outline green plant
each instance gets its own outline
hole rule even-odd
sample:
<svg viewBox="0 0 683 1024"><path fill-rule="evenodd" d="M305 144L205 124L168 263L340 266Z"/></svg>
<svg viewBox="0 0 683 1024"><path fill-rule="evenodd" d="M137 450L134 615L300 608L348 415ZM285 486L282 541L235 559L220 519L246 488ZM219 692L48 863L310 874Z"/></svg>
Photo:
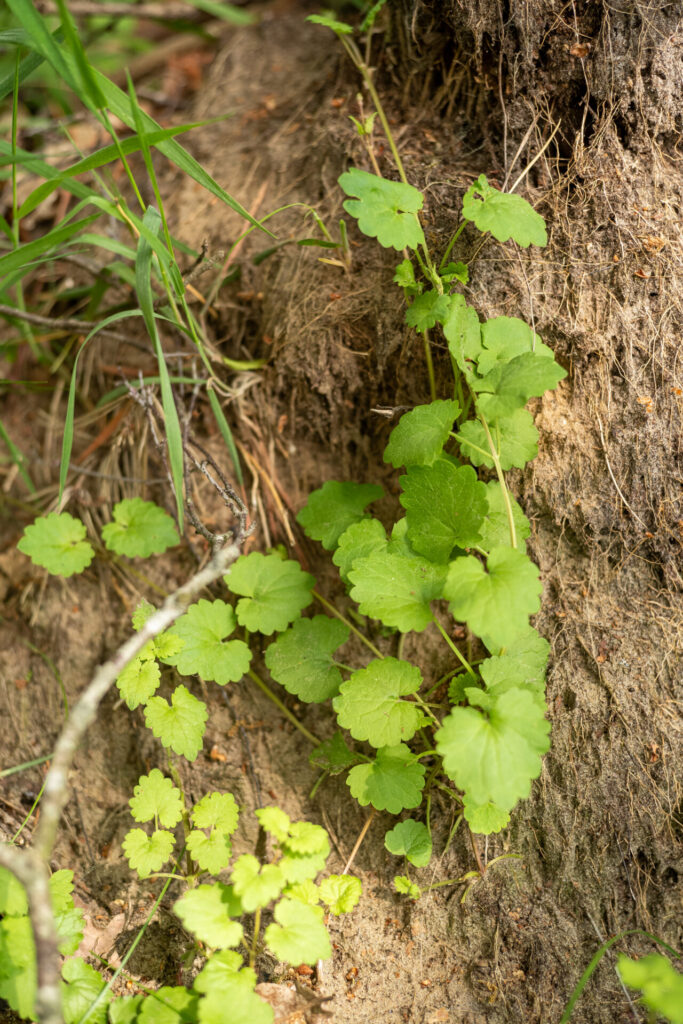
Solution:
<svg viewBox="0 0 683 1024"><path fill-rule="evenodd" d="M620 953L617 965L618 971L623 982L631 988L642 990L641 1000L647 1008L652 1022L658 1017L663 1017L672 1024L683 1024L683 975L676 971L670 961L664 956L657 954L651 954L639 960L633 960Z"/></svg>

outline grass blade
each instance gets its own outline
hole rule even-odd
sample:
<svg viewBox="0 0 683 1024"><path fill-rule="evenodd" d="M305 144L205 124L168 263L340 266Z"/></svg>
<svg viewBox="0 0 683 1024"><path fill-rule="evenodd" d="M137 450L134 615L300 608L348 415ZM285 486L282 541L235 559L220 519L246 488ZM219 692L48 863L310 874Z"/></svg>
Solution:
<svg viewBox="0 0 683 1024"><path fill-rule="evenodd" d="M217 397L210 381L207 384L207 391L209 400L214 417L227 447L235 470L235 474L240 485L243 487L244 483L243 475L238 453L233 436Z"/></svg>
<svg viewBox="0 0 683 1024"><path fill-rule="evenodd" d="M136 256L136 287L142 313L156 352L161 384L162 405L164 412L166 437L170 469L175 493L179 527L182 532L184 518L183 498L184 464L181 430L168 372L156 325L153 308L153 295L151 285L151 277L153 250L145 235L141 235ZM143 218L146 228L158 236L161 225L160 214L153 208L149 206Z"/></svg>
<svg viewBox="0 0 683 1024"><path fill-rule="evenodd" d="M8 274L13 271L26 267L37 257L43 256L49 251L71 238L83 228L92 223L101 216L99 212L82 219L68 223L54 229L43 236L19 247L13 251L0 257L0 275Z"/></svg>
<svg viewBox="0 0 683 1024"><path fill-rule="evenodd" d="M30 493L36 494L36 489L26 467L26 460L19 448L15 445L1 420L0 421L0 436L7 447L13 462L17 467L17 469Z"/></svg>
<svg viewBox="0 0 683 1024"><path fill-rule="evenodd" d="M214 0L188 0L196 8L210 14L214 17L227 21L233 24L242 26L254 24L255 20L254 16L240 9L229 3L217 2Z"/></svg>

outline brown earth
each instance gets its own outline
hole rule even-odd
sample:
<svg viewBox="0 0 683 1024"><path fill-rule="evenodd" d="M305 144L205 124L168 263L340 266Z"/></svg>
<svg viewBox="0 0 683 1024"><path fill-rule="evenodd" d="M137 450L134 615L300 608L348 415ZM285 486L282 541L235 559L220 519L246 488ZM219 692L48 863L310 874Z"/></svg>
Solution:
<svg viewBox="0 0 683 1024"><path fill-rule="evenodd" d="M462 192L479 173L509 187L535 158L519 189L549 221L548 249L529 252L464 233L462 254L473 260L467 300L484 316L513 315L530 319L570 373L557 390L532 407L541 436L539 457L511 482L532 524L531 552L541 569L545 592L537 627L553 643L547 695L554 744L530 799L516 809L510 829L479 843L485 861L510 853L473 885L462 903L463 885L432 891L413 905L393 895L391 879L402 867L382 847L390 816L377 815L354 862L366 890L359 909L331 925L336 948L321 983L337 1022L556 1023L582 970L603 939L629 929L642 928L682 948L683 812L680 661L683 602L680 331L683 326L681 298L681 31L674 6L511 2L504 23L496 2L407 4L393 6L389 33L372 40L379 85L410 181L425 191L427 237L437 252L455 228ZM229 375L231 422L249 457L248 491L257 502L258 546L284 542L328 588L335 584L324 552L301 537L293 518L309 491L330 478L382 482L390 495L379 508L388 516L395 510L397 483L380 458L397 411L429 398L424 356L403 324L403 302L391 279L396 260L352 229L352 272L317 262L317 251L288 244L256 267L249 258L270 244L255 232L235 252L241 279L221 289L209 324L218 352L231 359L269 358L267 368ZM278 7L217 54L194 115L233 117L189 136L194 154L246 207L259 216L288 203L309 203L332 225L342 212L336 178L350 163L366 167L367 157L349 122L360 86L330 32L302 24L301 10ZM13 548L21 523L6 515L0 581L6 593L0 659L5 739L13 764L49 751L63 713L59 680L34 647L53 659L72 701L98 661L123 638L136 597L131 579L98 562L82 579L44 581ZM97 928L117 920L119 953L128 946L155 890L153 883L132 883L119 844L129 825L126 802L139 773L164 760L141 722L111 696L80 754L55 866L77 866L78 892ZM328 781L309 799L315 776L307 767L308 744L253 687L243 682L222 693L211 687L205 754L183 772L190 793L228 788L246 808L275 800L292 815L324 823L334 840L330 869L340 871L366 818L340 779ZM169 178L166 185L176 233L191 246L228 251L244 223L192 184ZM607 954L571 1017L579 1024L636 1020ZM132 411L107 452L84 464L102 472L159 473L142 418ZM176 984L180 932L164 912L129 966L136 977ZM18 399L8 401L3 421L49 483L56 442L40 413L28 420ZM81 478L72 498L75 511L99 523L113 500L139 487ZM462 875L476 866L468 838L458 830L448 851L412 875L422 884ZM14 833L41 782L36 771L8 779L0 805L6 834ZM183 579L194 564L189 550L144 570L164 589ZM442 669L430 630L410 640L406 653L436 679ZM314 233L300 206L272 219L279 239ZM454 808L435 797L432 813L436 853L444 851ZM311 730L329 736L329 713L289 704ZM223 465L228 459L208 415L194 423ZM450 372L445 347L436 337L433 355L445 395ZM622 939L617 948L637 955L653 948L639 936ZM113 386L93 355L91 377L101 392ZM391 177L390 154L377 147L380 166ZM92 439L85 422L77 438L83 450Z"/></svg>

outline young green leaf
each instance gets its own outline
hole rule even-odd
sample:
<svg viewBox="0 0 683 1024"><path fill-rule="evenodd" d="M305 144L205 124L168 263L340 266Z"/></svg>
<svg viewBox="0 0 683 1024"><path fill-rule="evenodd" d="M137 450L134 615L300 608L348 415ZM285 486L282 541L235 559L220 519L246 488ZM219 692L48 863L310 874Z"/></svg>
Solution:
<svg viewBox="0 0 683 1024"><path fill-rule="evenodd" d="M472 832L487 835L498 832L508 825L510 818L509 812L501 809L491 802L483 804L477 804L466 794L463 802L464 816Z"/></svg>
<svg viewBox="0 0 683 1024"><path fill-rule="evenodd" d="M525 248L532 244L543 247L548 243L544 219L535 212L529 203L518 195L502 193L489 185L486 176L482 174L467 191L463 199L463 218L472 221L481 232L489 231L497 240L503 242L512 239Z"/></svg>
<svg viewBox="0 0 683 1024"><path fill-rule="evenodd" d="M258 631L266 635L286 629L290 622L298 618L305 607L311 603L311 591L315 582L310 574L303 572L298 562L291 560L282 560L277 554L265 555L258 552L238 557L225 581L232 593L244 596L237 602L236 610L238 622L251 631Z"/></svg>
<svg viewBox="0 0 683 1024"><path fill-rule="evenodd" d="M362 891L362 885L359 879L354 876L332 874L322 881L318 889L319 897L332 913L337 916L352 911L359 901Z"/></svg>
<svg viewBox="0 0 683 1024"><path fill-rule="evenodd" d="M142 993L136 996L120 997L113 999L109 1006L109 1024L136 1024L144 996Z"/></svg>
<svg viewBox="0 0 683 1024"><path fill-rule="evenodd" d="M192 813L192 820L196 828L209 828L214 829L223 834L229 835L233 833L237 827L239 815L239 809L234 796L230 793L224 793L212 792L203 797L194 807Z"/></svg>
<svg viewBox="0 0 683 1024"><path fill-rule="evenodd" d="M37 985L35 948L30 920L27 914L16 917L5 917L0 920L0 998L6 1000L12 1009L22 1017L31 1019L34 1015L34 1004Z"/></svg>
<svg viewBox="0 0 683 1024"><path fill-rule="evenodd" d="M129 557L147 557L156 553L162 553L180 542L173 519L153 502L136 497L119 502L113 509L114 521L105 525L102 530L102 538L107 548L117 554Z"/></svg>
<svg viewBox="0 0 683 1024"><path fill-rule="evenodd" d="M503 470L507 470L513 467L522 468L538 454L538 432L534 424L532 414L524 408L517 408L508 416L501 417L489 424L490 433ZM477 420L470 420L461 425L457 438L463 454L476 466L483 465L493 469L494 464L483 425Z"/></svg>
<svg viewBox="0 0 683 1024"><path fill-rule="evenodd" d="M349 35L353 33L353 27L346 23L340 21L330 15L316 14L307 16L306 20L313 23L329 28L338 35Z"/></svg>
<svg viewBox="0 0 683 1024"><path fill-rule="evenodd" d="M216 830L212 831L208 836L202 831L192 830L186 838L187 849L202 871L206 871L213 875L219 874L229 863L232 853L232 844L228 836Z"/></svg>
<svg viewBox="0 0 683 1024"><path fill-rule="evenodd" d="M329 851L329 842L325 850L312 854L306 854L287 852L278 862L278 867L282 873L284 879L287 884L298 884L314 878L324 869Z"/></svg>
<svg viewBox="0 0 683 1024"><path fill-rule="evenodd" d="M313 750L309 756L309 762L312 767L320 769L332 775L338 774L358 763L359 757L348 748L339 730L331 738L325 741Z"/></svg>
<svg viewBox="0 0 683 1024"><path fill-rule="evenodd" d="M410 819L399 823L390 831L385 834L385 847L391 853L397 856L405 856L411 864L417 867L423 867L428 864L432 854L432 842L430 834L425 824Z"/></svg>
<svg viewBox="0 0 683 1024"><path fill-rule="evenodd" d="M358 560L349 574L349 579L352 584L351 596L358 604L361 613L380 620L384 625L397 628L403 632L424 630L433 618L430 606L431 600L438 600L442 595L447 572L446 566L434 564L424 558L408 557L398 554L375 552L369 556Z"/></svg>
<svg viewBox="0 0 683 1024"><path fill-rule="evenodd" d="M329 959L332 953L329 937L321 918L321 913L318 908L311 907L297 900L283 899L276 906L274 912L275 923L271 924L266 928L264 938L268 947L279 960L296 965L304 963L313 965L319 960Z"/></svg>
<svg viewBox="0 0 683 1024"><path fill-rule="evenodd" d="M0 915L19 916L28 914L28 903L24 887L8 869L0 866Z"/></svg>
<svg viewBox="0 0 683 1024"><path fill-rule="evenodd" d="M387 547L387 541L386 532L383 526L378 520L371 518L366 518L349 526L339 538L338 546L334 552L332 559L333 563L339 567L341 578L348 584L348 573L358 559L365 557L376 551L384 551Z"/></svg>
<svg viewBox="0 0 683 1024"><path fill-rule="evenodd" d="M406 512L408 541L416 551L437 563L446 563L454 547L468 548L481 542L480 530L488 508L486 485L478 480L475 470L470 466L455 466L450 460L438 459L432 466L412 466L400 480L403 491L399 499Z"/></svg>
<svg viewBox="0 0 683 1024"><path fill-rule="evenodd" d="M199 1000L196 994L182 986L164 986L148 994L143 1001L138 1018L138 1024L196 1024Z"/></svg>
<svg viewBox="0 0 683 1024"><path fill-rule="evenodd" d="M349 630L343 623L323 615L318 615L310 619L298 619L287 631L283 633L265 650L265 662L274 679L284 686L286 690L306 702L322 702L338 693L342 678L340 671L333 659L333 653L348 640Z"/></svg>
<svg viewBox="0 0 683 1024"><path fill-rule="evenodd" d="M62 967L62 981L60 985L63 1012L65 1024L78 1024L106 986L105 980L97 970L78 956L65 961ZM108 1005L112 997L107 991L96 1007L89 1013L87 1018L90 1024L105 1024L108 1012Z"/></svg>
<svg viewBox="0 0 683 1024"><path fill-rule="evenodd" d="M507 510L501 485L496 479L486 483L488 506L488 511L481 525L481 536L480 545L484 550L489 551L496 547L511 546L511 538ZM514 497L509 494L516 534L518 544L530 536L531 529L529 521Z"/></svg>
<svg viewBox="0 0 683 1024"><path fill-rule="evenodd" d="M211 885L204 884L189 890L174 904L173 911L180 919L187 930L193 934L195 938L213 948L231 948L239 945L243 937L243 929L238 920L232 920L240 917L244 912L241 902L234 892L233 887L218 882Z"/></svg>
<svg viewBox="0 0 683 1024"><path fill-rule="evenodd" d="M477 370L480 375L485 375L498 365L509 361L520 354L534 351L536 355L553 358L553 353L532 330L526 322L518 318L502 316L485 321L481 326L481 338L483 348L477 360Z"/></svg>
<svg viewBox="0 0 683 1024"><path fill-rule="evenodd" d="M340 726L349 730L355 739L369 741L375 748L395 746L403 741L409 741L424 721L424 715L416 703L400 699L416 693L423 682L419 668L407 662L388 657L371 661L367 667L353 673L350 679L342 684L339 696L334 699L333 704Z"/></svg>
<svg viewBox="0 0 683 1024"><path fill-rule="evenodd" d="M58 947L61 955L69 956L76 952L83 938L84 919L82 911L75 907L73 897L73 870L60 869L52 874L49 880L49 887L58 940Z"/></svg>
<svg viewBox="0 0 683 1024"><path fill-rule="evenodd" d="M417 900L421 895L421 890L419 886L411 881L407 876L394 876L394 884L397 894L405 895L414 900Z"/></svg>
<svg viewBox="0 0 683 1024"><path fill-rule="evenodd" d="M86 539L86 529L83 523L68 514L52 512L26 527L23 535L17 545L18 550L27 555L33 563L42 567L52 574L67 577L83 571L91 562L94 557L94 550Z"/></svg>
<svg viewBox="0 0 683 1024"><path fill-rule="evenodd" d="M132 869L136 871L141 879L147 878L151 874L160 870L171 856L175 842L173 834L164 830L157 830L149 837L141 828L130 829L123 841L122 847Z"/></svg>
<svg viewBox="0 0 683 1024"><path fill-rule="evenodd" d="M285 841L288 835L291 824L289 816L277 806L270 806L256 809L255 813L262 828L274 837L277 841L281 843Z"/></svg>
<svg viewBox="0 0 683 1024"><path fill-rule="evenodd" d="M525 685L543 687L550 649L550 645L547 640L540 636L536 630L530 627L522 633L511 643L505 647L504 654L500 656L506 659L513 659L519 670L521 679ZM488 659L487 664L491 665L499 662L499 656L495 656ZM493 652L498 651L501 645L489 648Z"/></svg>
<svg viewBox="0 0 683 1024"><path fill-rule="evenodd" d="M365 509L368 504L377 500L383 496L383 489L378 485L347 482L327 481L323 486L309 495L307 503L298 514L296 520L310 538L320 541L325 550L333 550L348 527L366 517Z"/></svg>
<svg viewBox="0 0 683 1024"><path fill-rule="evenodd" d="M236 860L231 873L231 878L235 892L239 897L245 912L251 913L259 907L265 906L280 895L286 880L279 866L272 864L261 865L255 856L248 854L243 854Z"/></svg>
<svg viewBox="0 0 683 1024"><path fill-rule="evenodd" d="M472 385L479 394L476 400L477 410L489 421L511 416L515 410L525 405L530 397L542 395L546 390L554 389L559 381L566 377L566 371L551 358L533 353L527 352L503 364L499 364L486 376Z"/></svg>
<svg viewBox="0 0 683 1024"><path fill-rule="evenodd" d="M489 638L502 647L511 643L528 628L528 617L539 610L542 587L537 568L527 556L517 549L500 547L491 550L487 560L488 573L481 562L473 556L460 557L451 562L443 591L455 620L466 622L475 634Z"/></svg>
<svg viewBox="0 0 683 1024"><path fill-rule="evenodd" d="M442 282L446 285L450 285L454 279L465 285L467 285L469 280L469 271L467 265L459 261L457 262L449 262L440 275Z"/></svg>
<svg viewBox="0 0 683 1024"><path fill-rule="evenodd" d="M172 829L182 818L183 806L182 795L169 778L164 777L159 769L153 768L148 775L140 777L138 784L134 788L134 794L129 803L134 820L141 823L157 818L163 827Z"/></svg>
<svg viewBox="0 0 683 1024"><path fill-rule="evenodd" d="M368 237L376 237L382 247L400 250L407 248L416 249L420 244L424 245L424 235L417 214L423 204L423 196L415 187L404 183L390 181L356 168L352 168L339 177L339 185L347 195L359 198L346 200L343 205L346 212L358 220L359 229Z"/></svg>
<svg viewBox="0 0 683 1024"><path fill-rule="evenodd" d="M322 826L306 821L300 821L290 825L287 838L282 841L283 850L288 853L308 855L323 853L326 858L329 853L329 840L327 832Z"/></svg>
<svg viewBox="0 0 683 1024"><path fill-rule="evenodd" d="M405 319L407 324L419 332L423 332L434 327L437 322L443 323L449 314L450 300L448 295L440 294L434 289L417 296L407 310Z"/></svg>
<svg viewBox="0 0 683 1024"><path fill-rule="evenodd" d="M363 807L371 804L377 810L386 810L393 814L398 814L404 809L411 809L420 805L424 782L425 768L412 753L406 744L401 743L395 746L382 748L378 751L375 761L358 765L351 769L347 779L347 783L352 794Z"/></svg>
<svg viewBox="0 0 683 1024"><path fill-rule="evenodd" d="M215 954L208 960L203 969L194 981L194 988L202 994L199 1004L198 1019L200 1024L226 1024L226 1007L229 1007L229 1024L272 1024L274 1017L272 1008L255 993L256 977L255 972L250 968L245 967L241 969L242 959L240 955L227 950Z"/></svg>
<svg viewBox="0 0 683 1024"><path fill-rule="evenodd" d="M135 631L138 632L142 629L146 622L156 610L152 604L143 598L137 604L132 617L132 624Z"/></svg>
<svg viewBox="0 0 683 1024"><path fill-rule="evenodd" d="M466 794L471 805L495 804L501 811L509 811L518 800L528 797L531 783L541 772L541 756L549 747L548 735L550 727L530 692L519 689L511 689L492 701L488 716L474 708L453 708L436 734L436 747L442 757L447 774Z"/></svg>
<svg viewBox="0 0 683 1024"><path fill-rule="evenodd" d="M453 423L460 411L458 403L453 400L438 400L426 405L417 406L402 416L392 433L383 457L385 462L391 463L395 468L417 466L431 466L439 457L453 427Z"/></svg>
<svg viewBox="0 0 683 1024"><path fill-rule="evenodd" d="M231 606L220 600L210 601L203 599L192 606L173 626L173 635L183 641L182 646L175 652L166 655L164 661L175 666L181 675L197 675L203 680L216 682L220 685L239 681L248 670L251 659L251 653L247 645L241 640L224 641L236 628L235 614Z"/></svg>
<svg viewBox="0 0 683 1024"><path fill-rule="evenodd" d="M170 704L161 697L152 697L145 708L145 718L147 726L160 741L164 747L169 747L176 753L185 757L190 761L194 761L202 745L205 724L208 717L208 712L205 705L191 694L183 685L178 685L172 695Z"/></svg>
<svg viewBox="0 0 683 1024"><path fill-rule="evenodd" d="M159 687L161 678L159 666L156 661L144 659L140 654L129 662L116 679L116 684L121 697L132 711L141 704L146 704Z"/></svg>
<svg viewBox="0 0 683 1024"><path fill-rule="evenodd" d="M410 295L415 295L420 293L421 289L421 285L416 281L415 277L414 268L411 260L406 257L397 267L393 279L393 281L405 290Z"/></svg>
<svg viewBox="0 0 683 1024"><path fill-rule="evenodd" d="M477 360L482 350L481 337L481 325L476 312L473 308L467 305L463 296L459 294L450 295L450 310L443 324L443 330L449 346L450 353L459 368L468 378L473 376L474 369L473 361Z"/></svg>
<svg viewBox="0 0 683 1024"><path fill-rule="evenodd" d="M617 968L622 981L628 986L642 991L641 1001L651 1012L653 1016L664 1017L672 1024L683 1024L683 975L678 972L667 958L658 954L650 954L636 961L629 958L623 954L619 954Z"/></svg>
<svg viewBox="0 0 683 1024"><path fill-rule="evenodd" d="M314 907L318 905L320 901L320 891L317 885L309 879L306 881L287 886L282 895L288 898L295 899Z"/></svg>

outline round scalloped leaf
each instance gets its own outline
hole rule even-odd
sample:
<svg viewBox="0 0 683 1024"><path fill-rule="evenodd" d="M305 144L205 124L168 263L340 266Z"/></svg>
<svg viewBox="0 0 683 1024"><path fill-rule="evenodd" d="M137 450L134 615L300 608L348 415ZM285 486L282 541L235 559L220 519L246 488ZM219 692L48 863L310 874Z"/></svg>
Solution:
<svg viewBox="0 0 683 1024"><path fill-rule="evenodd" d="M307 879L306 881L287 886L283 893L284 897L295 899L314 907L318 905L320 901L320 894L318 886L311 880Z"/></svg>
<svg viewBox="0 0 683 1024"><path fill-rule="evenodd" d="M417 867L423 867L428 864L432 854L432 842L430 833L425 824L411 819L407 819L397 825L385 835L385 847L391 853L397 856L405 856L411 864Z"/></svg>
<svg viewBox="0 0 683 1024"><path fill-rule="evenodd" d="M334 699L333 704L340 726L349 730L356 740L366 740L376 748L394 746L404 741L409 741L424 721L424 714L416 703L400 698L417 693L422 683L422 676L418 667L408 662L387 657L371 661L367 667L352 674L350 679L342 684L339 696Z"/></svg>
<svg viewBox="0 0 683 1024"><path fill-rule="evenodd" d="M456 466L450 460L439 459L432 466L412 466L400 480L403 491L399 499L406 512L408 541L416 551L437 563L447 562L455 546L465 548L481 543L480 530L488 507L486 485L478 480L475 470L470 466Z"/></svg>
<svg viewBox="0 0 683 1024"><path fill-rule="evenodd" d="M156 553L162 553L180 542L173 519L166 512L153 502L137 498L125 499L113 507L114 521L105 525L102 530L102 538L107 548L117 554L129 557L147 557Z"/></svg>
<svg viewBox="0 0 683 1024"><path fill-rule="evenodd" d="M90 1008L106 986L105 980L97 970L78 956L65 961L62 967L62 981L60 985L62 1008L65 1024L78 1024L85 1015L91 1024L105 1024L107 1019L108 1005L112 997L110 992L106 992L96 1007L89 1013Z"/></svg>
<svg viewBox="0 0 683 1024"><path fill-rule="evenodd" d="M543 686L550 649L550 644L535 630L530 626L505 648L504 657L509 658L514 658L519 667L522 674L524 683L531 686ZM487 660L489 663L499 661L497 654L501 647L489 648L495 656Z"/></svg>
<svg viewBox="0 0 683 1024"><path fill-rule="evenodd" d="M499 832L508 825L510 818L509 812L503 810L491 802L484 804L476 804L465 794L464 801L464 815L472 832L486 835Z"/></svg>
<svg viewBox="0 0 683 1024"><path fill-rule="evenodd" d="M333 550L337 545L342 534L354 523L358 522L366 517L365 509L368 504L377 500L383 496L383 490L379 485L350 482L327 481L323 486L310 494L306 504L297 515L296 520L310 538L320 541L325 550Z"/></svg>
<svg viewBox="0 0 683 1024"><path fill-rule="evenodd" d="M239 945L243 937L243 929L239 921L231 918L238 918L244 913L241 902L234 893L233 887L218 882L211 885L201 885L194 889L189 890L174 904L173 911L180 919L185 927L195 938L213 948L231 948Z"/></svg>
<svg viewBox="0 0 683 1024"><path fill-rule="evenodd" d="M523 407L531 397L543 395L546 390L552 390L568 373L552 358L534 353L527 352L503 364L499 364L483 378L472 385L478 393L476 400L477 409L489 422L512 415L516 409Z"/></svg>
<svg viewBox="0 0 683 1024"><path fill-rule="evenodd" d="M273 678L289 692L305 702L321 702L336 695L342 681L341 673L333 658L335 651L348 640L349 630L343 623L323 615L318 615L311 619L299 619L270 645L265 652L265 662Z"/></svg>
<svg viewBox="0 0 683 1024"><path fill-rule="evenodd" d="M339 538L338 545L332 557L333 563L339 567L341 578L348 584L348 573L353 567L356 561L371 554L376 551L385 551L387 547L387 540L385 528L379 521L373 518L366 518L349 526Z"/></svg>
<svg viewBox="0 0 683 1024"><path fill-rule="evenodd" d="M150 837L142 829L137 828L129 830L122 843L124 853L129 862L131 868L136 871L141 879L147 878L151 874L158 871L170 859L175 843L175 839L172 833L164 830L156 830Z"/></svg>
<svg viewBox="0 0 683 1024"><path fill-rule="evenodd" d="M394 182L352 167L338 178L339 185L347 195L359 198L346 200L343 205L346 212L358 220L359 229L368 237L375 237L383 247L401 251L406 248L416 249L420 244L424 244L424 235L419 220L416 215L423 205L423 195L414 187L402 182Z"/></svg>
<svg viewBox="0 0 683 1024"><path fill-rule="evenodd" d="M417 406L403 415L392 432L383 457L385 462L391 463L395 468L415 466L430 466L439 457L453 427L454 422L460 411L459 404L453 400L438 400L429 404Z"/></svg>
<svg viewBox="0 0 683 1024"><path fill-rule="evenodd" d="M195 979L194 988L203 994L199 1004L198 1019L200 1024L226 1024L226 1007L229 1007L229 1024L272 1024L274 1017L272 1007L255 993L256 975L252 968L242 967L242 956L230 951L224 950L215 954L209 959L200 973Z"/></svg>
<svg viewBox="0 0 683 1024"><path fill-rule="evenodd" d="M134 820L138 822L147 822L157 817L162 826L171 829L182 819L183 805L182 796L171 780L165 777L159 769L153 768L148 775L140 777L138 784L134 788L134 794L129 803Z"/></svg>
<svg viewBox="0 0 683 1024"><path fill-rule="evenodd" d="M230 793L223 793L213 792L206 795L194 806L191 817L196 828L211 828L230 836L238 826L239 810L235 797Z"/></svg>
<svg viewBox="0 0 683 1024"><path fill-rule="evenodd" d="M509 811L519 799L528 797L532 780L539 776L541 769L541 755L548 750L550 725L529 691L514 688L492 700L487 716L475 708L454 708L444 721L435 738L437 750L442 757L445 771L461 790L465 792L470 805L494 804L502 811Z"/></svg>
<svg viewBox="0 0 683 1024"><path fill-rule="evenodd" d="M262 828L276 839L280 843L285 841L288 835L291 824L289 816L277 806L267 806L269 807L259 808L254 811Z"/></svg>
<svg viewBox="0 0 683 1024"><path fill-rule="evenodd" d="M300 821L290 824L287 837L282 843L283 849L288 853L311 855L323 853L326 857L329 852L329 840L327 832L322 826L306 821Z"/></svg>
<svg viewBox="0 0 683 1024"><path fill-rule="evenodd" d="M463 217L467 220L472 221L481 232L489 231L497 240L502 242L512 239L525 248L532 244L543 247L547 244L547 235L544 220L524 198L512 193L503 193L489 185L486 176L482 174L470 187L463 198Z"/></svg>
<svg viewBox="0 0 683 1024"><path fill-rule="evenodd" d="M402 895L405 895L414 900L417 900L421 894L421 890L419 886L411 881L407 876L395 876L393 881L396 892Z"/></svg>
<svg viewBox="0 0 683 1024"><path fill-rule="evenodd" d="M349 579L352 584L351 596L358 604L361 613L381 621L384 625L397 628L403 632L424 630L433 618L429 602L441 598L447 571L447 566L434 564L425 558L411 557L377 551L369 556L358 560L349 574Z"/></svg>
<svg viewBox="0 0 683 1024"><path fill-rule="evenodd" d="M232 870L231 877L235 892L239 897L245 912L251 913L259 907L265 906L279 896L285 884L285 878L279 866L272 864L261 865L255 856L248 854L244 854L236 860Z"/></svg>
<svg viewBox="0 0 683 1024"><path fill-rule="evenodd" d="M143 1000L145 997L142 993L136 996L120 997L113 999L109 1007L109 1024L135 1024L138 1018L138 1014Z"/></svg>
<svg viewBox="0 0 683 1024"><path fill-rule="evenodd" d="M502 469L507 470L513 467L522 468L538 454L538 431L535 427L531 413L524 408L517 408L510 415L494 421L489 425L490 434L497 451ZM469 420L462 425L457 436L463 454L476 466L494 467L494 462L489 453L489 445L483 425L477 420Z"/></svg>
<svg viewBox="0 0 683 1024"><path fill-rule="evenodd" d="M264 937L267 945L277 959L295 965L306 963L313 965L319 960L325 960L331 958L332 952L329 936L322 920L319 908L312 907L297 900L283 899L276 906L274 910L275 923L271 924L266 928Z"/></svg>
<svg viewBox="0 0 683 1024"><path fill-rule="evenodd" d="M234 631L236 624L235 615L231 606L220 600L211 601L203 599L190 607L186 613L176 621L173 627L173 635L183 641L182 647L163 658L167 663L175 666L181 675L197 675L205 681L214 681L221 685L239 681L249 668L252 653L242 640L224 641Z"/></svg>
<svg viewBox="0 0 683 1024"><path fill-rule="evenodd" d="M19 916L28 914L28 903L25 888L7 868L0 867L0 915Z"/></svg>
<svg viewBox="0 0 683 1024"><path fill-rule="evenodd" d="M319 897L332 913L337 916L352 911L358 903L362 893L362 883L356 876L332 874L322 881L318 889Z"/></svg>
<svg viewBox="0 0 683 1024"><path fill-rule="evenodd" d="M197 1020L198 1005L199 1001L196 994L182 986L163 986L157 990L149 993L143 1001L138 1017L138 1024L194 1024Z"/></svg>
<svg viewBox="0 0 683 1024"><path fill-rule="evenodd" d="M316 747L309 755L309 762L312 767L320 769L332 775L337 775L356 764L359 759L358 755L348 748L341 733L338 729L333 736Z"/></svg>
<svg viewBox="0 0 683 1024"><path fill-rule="evenodd" d="M450 304L450 297L433 289L416 296L407 310L405 319L407 324L419 332L423 332L434 327L438 321L442 323L449 314Z"/></svg>
<svg viewBox="0 0 683 1024"><path fill-rule="evenodd" d="M133 710L141 704L146 704L159 687L161 678L159 666L155 660L144 660L139 656L134 658L129 662L116 679L116 684L121 697L125 702L129 709Z"/></svg>
<svg viewBox="0 0 683 1024"><path fill-rule="evenodd" d="M473 375L473 361L477 360L482 350L481 339L481 325L475 310L466 304L464 297L460 293L450 296L450 307L448 315L443 324L443 330L448 343L450 353L461 371L470 379Z"/></svg>
<svg viewBox="0 0 683 1024"><path fill-rule="evenodd" d="M485 485L487 490L488 510L481 527L481 538L480 545L484 550L489 551L496 547L512 546L506 505L503 492L499 481L493 479ZM531 530L529 521L513 495L509 494L517 541L518 545L530 536Z"/></svg>
<svg viewBox="0 0 683 1024"><path fill-rule="evenodd" d="M278 861L278 866L287 884L301 883L309 879L313 879L324 869L329 851L329 841L326 849L315 854L302 854L289 851Z"/></svg>
<svg viewBox="0 0 683 1024"><path fill-rule="evenodd" d="M425 769L404 743L396 746L381 748L373 762L357 765L348 773L347 784L352 794L363 807L371 804L377 810L386 810L393 814L398 814L404 809L412 809L421 803Z"/></svg>
<svg viewBox="0 0 683 1024"><path fill-rule="evenodd" d="M67 513L51 513L37 519L25 529L22 537L17 545L18 550L27 555L33 563L46 569L51 574L66 577L82 572L91 563L95 553L90 543L86 539L86 529L84 524Z"/></svg>
<svg viewBox="0 0 683 1024"><path fill-rule="evenodd" d="M192 830L187 837L187 849L202 871L206 871L215 876L228 865L232 854L232 845L228 836L216 830L212 831L208 836L202 831Z"/></svg>
<svg viewBox="0 0 683 1024"><path fill-rule="evenodd" d="M542 587L537 566L518 549L500 547L492 549L487 559L487 572L481 562L473 556L460 557L451 562L443 592L455 619L466 623L475 634L486 637L503 648L529 629L528 617L539 610Z"/></svg>
<svg viewBox="0 0 683 1024"><path fill-rule="evenodd" d="M208 714L206 706L189 692L183 685L178 685L172 695L170 704L161 697L152 697L145 708L145 718L147 726L166 748L170 747L176 753L193 762L202 746L204 730Z"/></svg>
<svg viewBox="0 0 683 1024"><path fill-rule="evenodd" d="M534 352L538 355L553 357L553 353L532 330L527 323L519 318L502 316L485 321L481 328L481 334L483 349L477 360L477 370L480 375L485 375L500 363L508 362L513 358L526 352Z"/></svg>
<svg viewBox="0 0 683 1024"><path fill-rule="evenodd" d="M311 591L315 583L313 576L303 571L297 561L281 559L277 554L264 555L258 551L238 558L224 580L233 594L242 595L236 606L237 620L250 631L257 631L267 635L286 629L312 601Z"/></svg>

